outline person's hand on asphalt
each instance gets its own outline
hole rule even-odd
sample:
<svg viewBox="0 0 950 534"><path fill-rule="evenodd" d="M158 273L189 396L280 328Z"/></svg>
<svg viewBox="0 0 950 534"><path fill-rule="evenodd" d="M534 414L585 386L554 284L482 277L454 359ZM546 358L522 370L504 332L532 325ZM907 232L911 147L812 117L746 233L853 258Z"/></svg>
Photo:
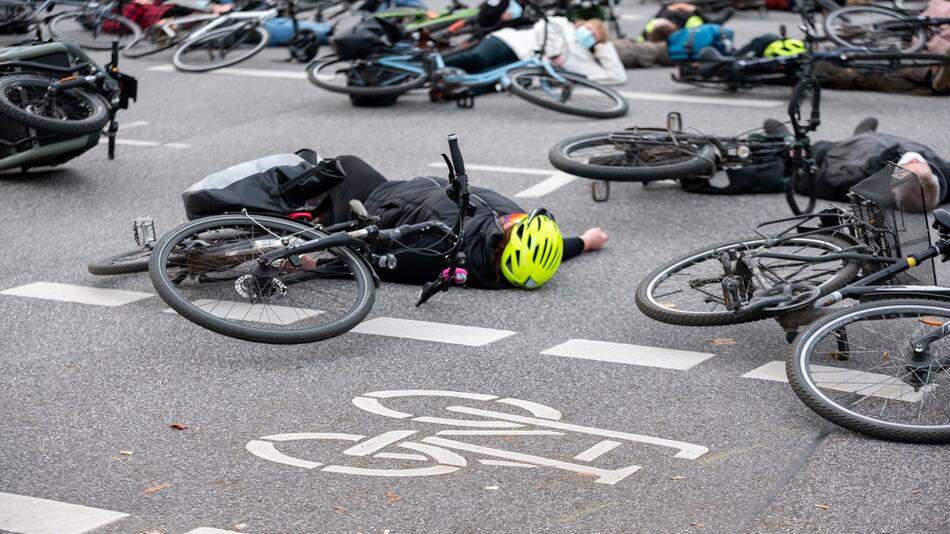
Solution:
<svg viewBox="0 0 950 534"><path fill-rule="evenodd" d="M584 244L584 252L592 251L601 249L606 241L608 240L608 236L602 228L598 227L594 227L587 230L580 236Z"/></svg>

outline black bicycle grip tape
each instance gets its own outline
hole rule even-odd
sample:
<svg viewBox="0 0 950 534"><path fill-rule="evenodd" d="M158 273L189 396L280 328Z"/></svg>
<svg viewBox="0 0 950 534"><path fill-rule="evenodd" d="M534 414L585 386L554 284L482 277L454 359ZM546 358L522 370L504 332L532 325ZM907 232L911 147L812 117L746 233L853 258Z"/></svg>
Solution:
<svg viewBox="0 0 950 534"><path fill-rule="evenodd" d="M449 134L448 140L451 157L454 168L457 175L465 174L464 164L458 144L458 139L456 134Z"/></svg>

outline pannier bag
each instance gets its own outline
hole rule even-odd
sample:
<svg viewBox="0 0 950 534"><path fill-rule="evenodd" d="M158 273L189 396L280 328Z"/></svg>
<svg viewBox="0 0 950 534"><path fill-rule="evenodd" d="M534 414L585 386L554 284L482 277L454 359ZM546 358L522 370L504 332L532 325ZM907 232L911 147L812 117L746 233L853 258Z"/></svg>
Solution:
<svg viewBox="0 0 950 534"><path fill-rule="evenodd" d="M733 30L721 26L717 24L704 24L696 27L680 29L672 34L667 41L667 51L671 61L684 61L697 60L700 52L703 48L712 47L724 55L731 55L733 51Z"/></svg>
<svg viewBox="0 0 950 534"><path fill-rule="evenodd" d="M186 214L189 220L207 216L240 211L245 209L253 213L286 214L302 210L308 201L327 193L344 179L344 173L336 159L320 159L310 150L289 154L278 154L241 163L208 176L194 184L182 193Z"/></svg>
<svg viewBox="0 0 950 534"><path fill-rule="evenodd" d="M365 58L375 52L385 51L402 39L402 33L398 26L375 17L369 17L362 20L348 31L334 38L334 43L339 59L356 59Z"/></svg>

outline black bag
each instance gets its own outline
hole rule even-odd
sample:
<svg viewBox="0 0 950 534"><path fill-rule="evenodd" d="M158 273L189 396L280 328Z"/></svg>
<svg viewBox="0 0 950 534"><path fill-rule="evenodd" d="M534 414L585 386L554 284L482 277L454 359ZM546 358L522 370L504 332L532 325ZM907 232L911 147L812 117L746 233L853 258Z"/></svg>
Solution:
<svg viewBox="0 0 950 534"><path fill-rule="evenodd" d="M345 175L337 160L333 159L318 160L314 152L302 149L295 154L278 154L242 163L208 176L191 186L182 194L186 215L189 220L207 216L240 211L246 208L249 212L284 215L302 210L307 203L327 193L342 181Z"/></svg>
<svg viewBox="0 0 950 534"><path fill-rule="evenodd" d="M334 43L339 59L356 59L365 58L373 53L387 50L403 38L401 30L393 24L375 17L369 17L362 20L348 31L334 38Z"/></svg>
<svg viewBox="0 0 950 534"><path fill-rule="evenodd" d="M784 192L787 187L788 179L786 175L785 160L779 152L763 154L739 168L727 169L725 173L729 183L723 184L718 183L718 179L690 178L681 180L681 188L688 192L706 194L724 194L728 195L774 193Z"/></svg>

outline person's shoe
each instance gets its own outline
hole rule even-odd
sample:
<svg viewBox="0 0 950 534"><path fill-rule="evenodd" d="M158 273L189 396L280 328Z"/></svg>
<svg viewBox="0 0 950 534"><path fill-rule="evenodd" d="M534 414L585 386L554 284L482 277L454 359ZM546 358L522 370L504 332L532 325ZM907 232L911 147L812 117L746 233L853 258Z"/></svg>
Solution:
<svg viewBox="0 0 950 534"><path fill-rule="evenodd" d="M763 125L765 133L771 136L784 138L789 137L792 135L783 123L775 119L768 118L764 121Z"/></svg>
<svg viewBox="0 0 950 534"><path fill-rule="evenodd" d="M878 125L878 119L874 117L868 117L859 122L855 128L853 134L857 135L870 132L876 132Z"/></svg>

